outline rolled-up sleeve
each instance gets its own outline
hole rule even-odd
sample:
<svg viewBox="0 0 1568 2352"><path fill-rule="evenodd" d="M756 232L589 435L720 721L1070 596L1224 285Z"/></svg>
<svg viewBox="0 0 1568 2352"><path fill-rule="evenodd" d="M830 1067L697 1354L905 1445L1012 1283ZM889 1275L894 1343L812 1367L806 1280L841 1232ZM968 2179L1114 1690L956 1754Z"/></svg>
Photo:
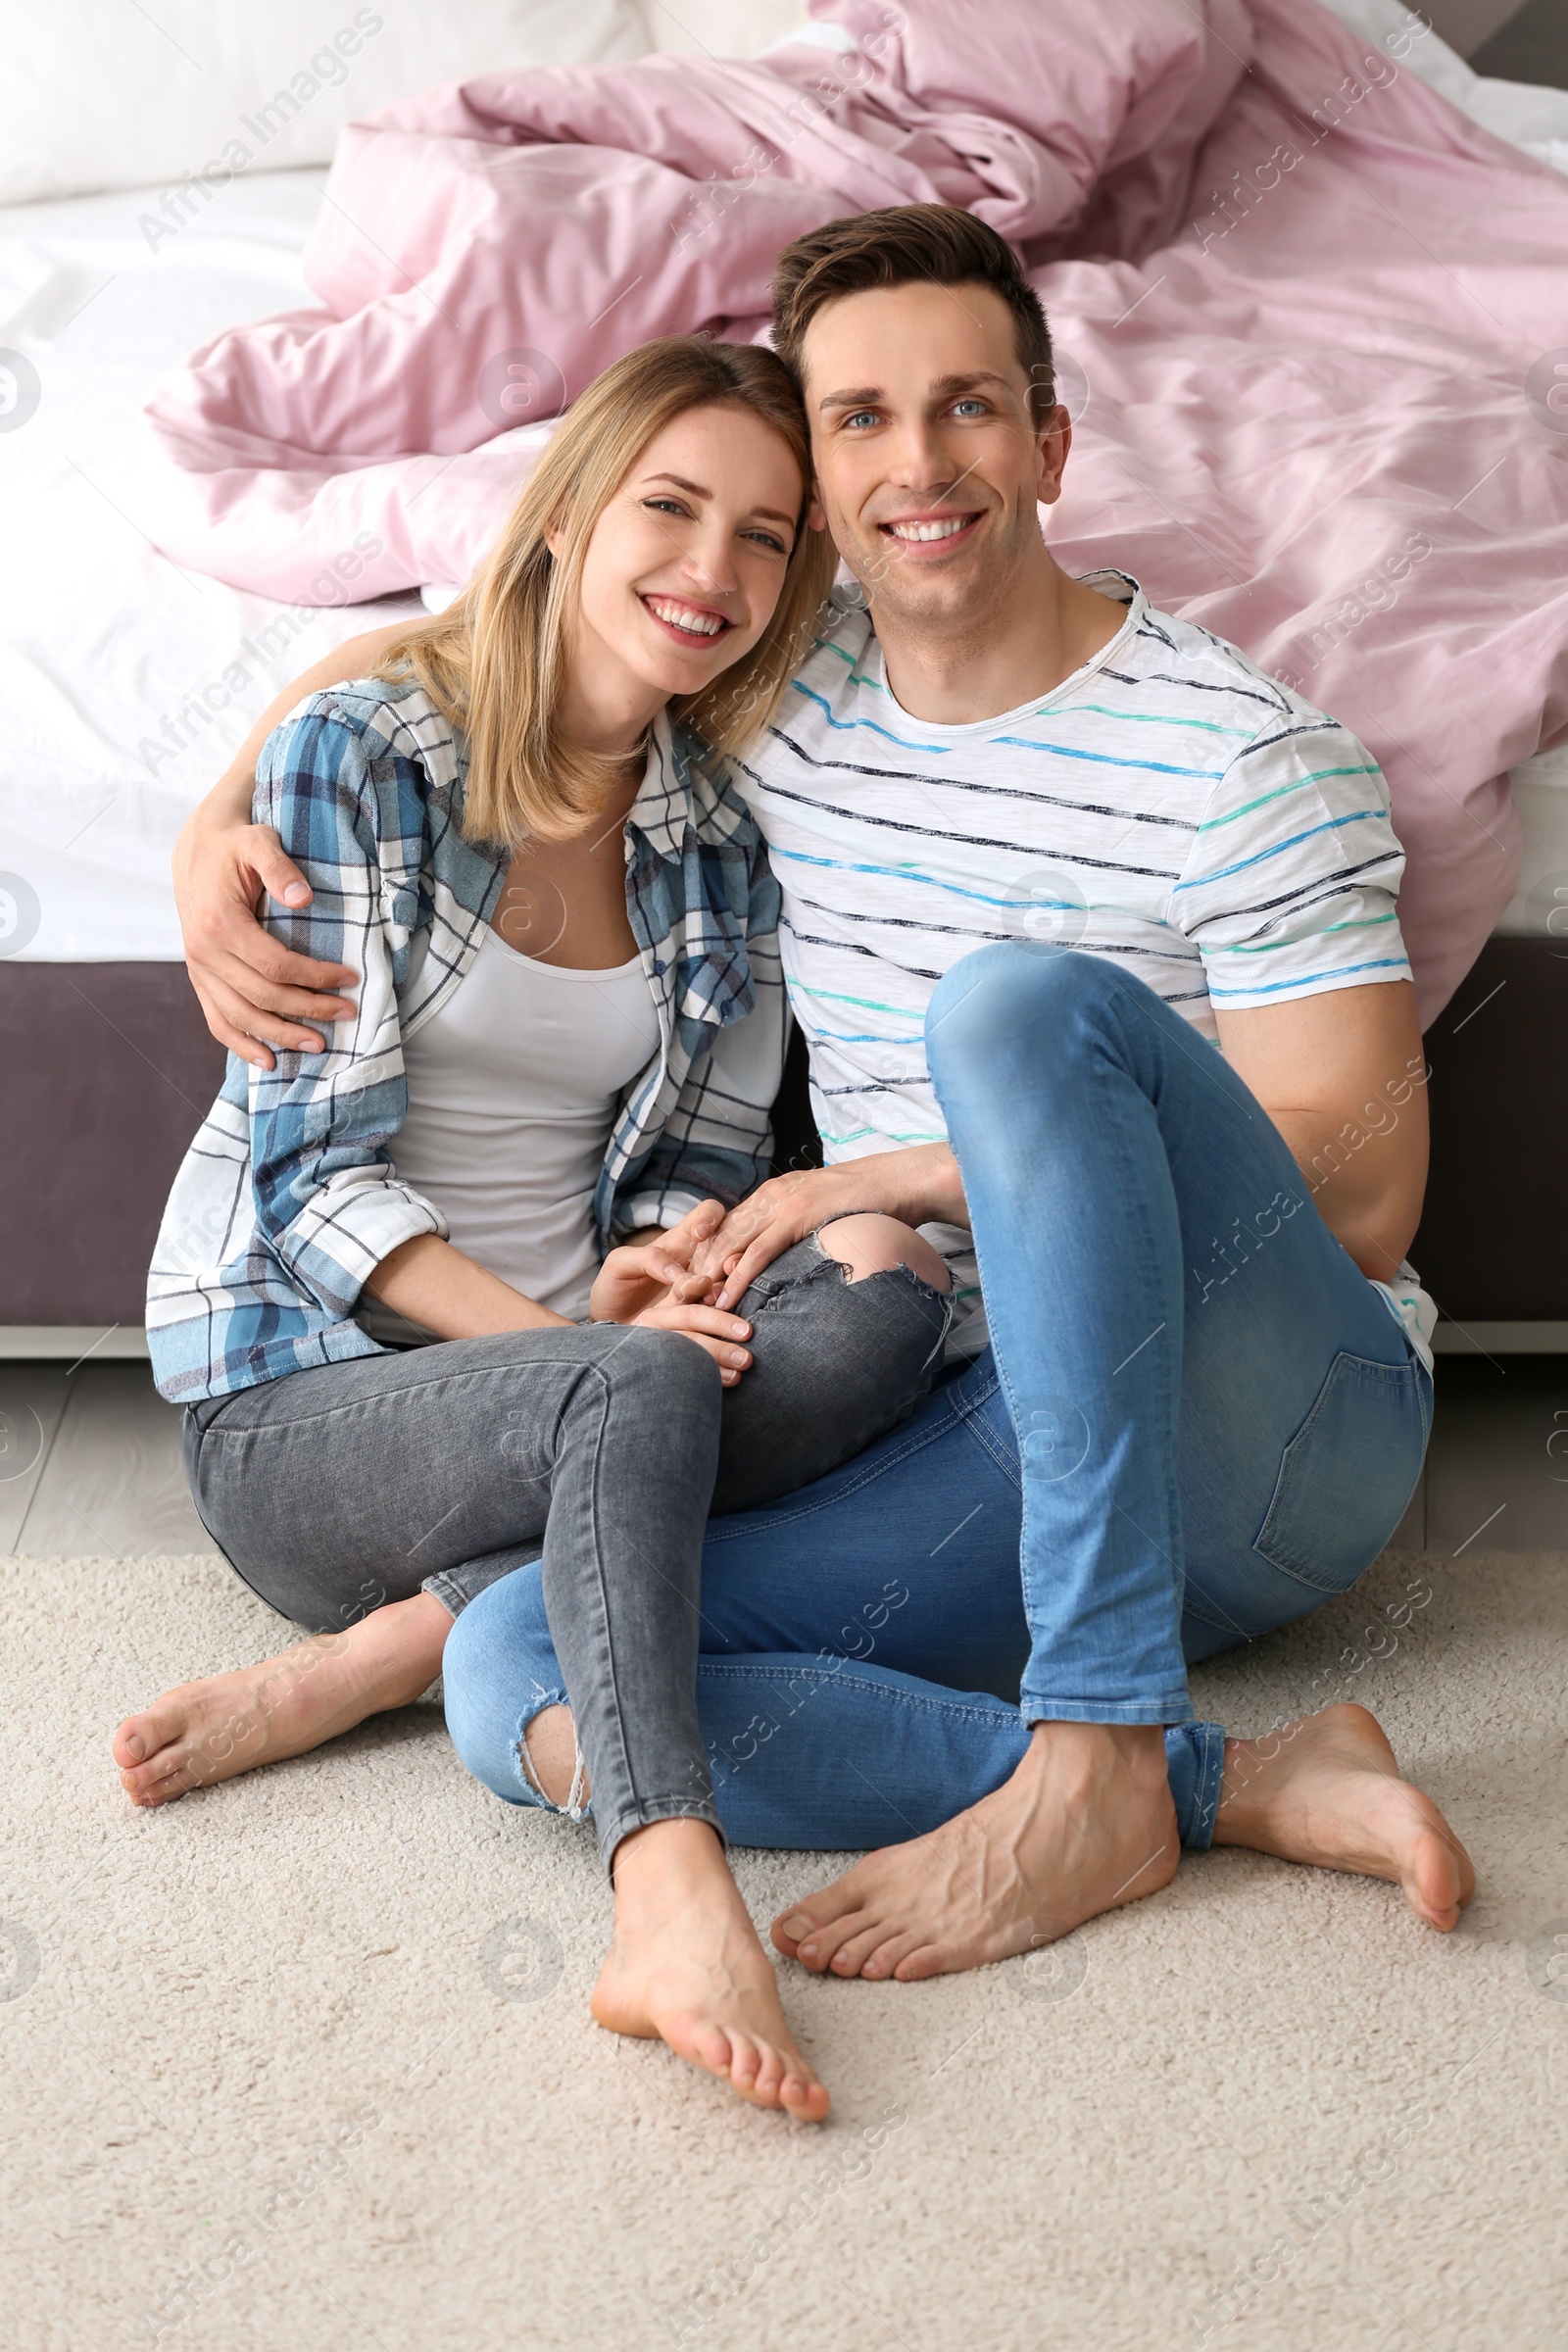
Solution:
<svg viewBox="0 0 1568 2352"><path fill-rule="evenodd" d="M353 967L354 1017L334 1025L324 1054L278 1052L272 1071L251 1070L249 1100L254 1199L260 1238L302 1294L335 1317L349 1316L369 1274L394 1249L422 1233L446 1237L447 1224L434 1204L398 1177L389 1149L407 1114L407 1093L397 997L417 916L423 816L421 779L413 761L390 752L369 758L357 730L327 709L310 705L270 737L258 771L256 821L271 825L313 888L312 905L298 911L270 907L265 927L290 949Z"/></svg>

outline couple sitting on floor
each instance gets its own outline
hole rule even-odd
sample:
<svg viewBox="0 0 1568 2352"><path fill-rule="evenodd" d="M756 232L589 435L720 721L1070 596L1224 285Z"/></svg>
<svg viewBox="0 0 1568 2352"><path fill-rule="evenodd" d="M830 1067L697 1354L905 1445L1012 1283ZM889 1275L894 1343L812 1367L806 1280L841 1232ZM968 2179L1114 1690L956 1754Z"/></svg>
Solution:
<svg viewBox="0 0 1568 2352"><path fill-rule="evenodd" d="M566 415L474 581L444 613L357 638L279 698L183 838L180 879L195 979L230 1072L172 1192L149 1285L148 1340L205 1525L249 1586L313 1636L272 1663L174 1690L117 1733L123 1785L144 1805L315 1744L444 1678L447 1722L465 1764L501 1797L592 1818L614 1889L614 1937L593 1999L603 2025L663 2039L752 2100L814 2120L829 2097L794 2044L724 1844L874 1850L774 1923L776 1947L815 1971L913 1979L1026 1951L1170 1881L1182 1848L1224 1842L1395 1881L1433 1927L1452 1929L1475 1882L1462 1848L1363 1710L1340 1705L1257 1743L1194 1719L1186 1666L1302 1617L1359 1578L1393 1532L1418 1478L1431 1420L1430 1306L1403 1262L1425 1183L1424 1060L1395 905L1403 862L1379 770L1355 738L1117 571L1069 578L1041 538L1070 445L1042 310L1005 242L972 217L925 205L831 223L781 257L772 352L687 338L654 343L614 365ZM805 1034L826 1167L766 1177L789 1007ZM1371 1097L1403 1105L1359 1151L1337 1145Z"/></svg>

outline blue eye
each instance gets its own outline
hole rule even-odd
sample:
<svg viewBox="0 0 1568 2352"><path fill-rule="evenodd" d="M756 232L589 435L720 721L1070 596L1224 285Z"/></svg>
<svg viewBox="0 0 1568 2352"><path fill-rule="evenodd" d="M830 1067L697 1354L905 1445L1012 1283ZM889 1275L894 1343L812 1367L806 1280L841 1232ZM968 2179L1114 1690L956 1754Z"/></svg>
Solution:
<svg viewBox="0 0 1568 2352"><path fill-rule="evenodd" d="M970 398L955 403L955 415L967 411L973 414L987 414L987 404L977 399Z"/></svg>
<svg viewBox="0 0 1568 2352"><path fill-rule="evenodd" d="M846 427L852 427L864 422L874 423L876 419L876 413L871 411L862 411L854 413L845 418Z"/></svg>

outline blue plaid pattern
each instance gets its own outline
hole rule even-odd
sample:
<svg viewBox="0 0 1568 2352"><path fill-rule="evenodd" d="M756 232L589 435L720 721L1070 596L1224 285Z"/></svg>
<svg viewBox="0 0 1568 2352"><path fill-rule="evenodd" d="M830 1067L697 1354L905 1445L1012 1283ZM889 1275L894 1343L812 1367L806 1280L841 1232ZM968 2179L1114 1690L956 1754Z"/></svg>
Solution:
<svg viewBox="0 0 1568 2352"><path fill-rule="evenodd" d="M333 1029L325 1054L279 1053L270 1073L231 1056L221 1093L182 1162L166 1209L149 1277L146 1326L155 1378L164 1396L180 1402L231 1392L304 1368L381 1350L352 1317L366 1278L388 1253L421 1232L447 1237L442 1213L397 1175L393 1147L408 1106L402 1042L437 1010L469 968L503 885L507 858L460 833L466 748L418 688L363 682L311 697L270 739L259 765L255 810L312 881L313 904L301 911L270 907L266 927L291 948L355 967L356 1016ZM628 913L659 1016L661 1048L623 1096L594 1200L602 1247L641 1227L672 1224L707 1196L733 1204L769 1172L771 1105L781 1074L788 1019L777 943L779 897L755 821L697 738L661 718L627 828Z"/></svg>

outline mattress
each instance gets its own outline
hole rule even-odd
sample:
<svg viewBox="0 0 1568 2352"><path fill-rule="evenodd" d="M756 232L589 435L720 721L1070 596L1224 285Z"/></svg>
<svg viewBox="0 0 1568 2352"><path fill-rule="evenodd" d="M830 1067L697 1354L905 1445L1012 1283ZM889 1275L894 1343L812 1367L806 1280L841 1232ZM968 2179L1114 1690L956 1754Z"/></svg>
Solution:
<svg viewBox="0 0 1568 2352"><path fill-rule="evenodd" d="M67 963L173 960L181 952L168 861L176 831L273 695L300 669L355 631L419 609L412 597L356 604L351 578L324 582L332 606L282 606L180 569L152 547L161 476L139 411L158 376L225 325L311 303L300 262L325 174L313 169L240 177L172 232L151 192L121 193L0 210L0 502L6 559L0 574L0 956ZM1568 749L1543 755L1513 773L1527 842L1520 891L1498 928L1517 935L1568 930ZM1450 91L1495 132L1568 166L1568 94L1476 79L1431 35L1409 62L1467 80ZM1387 0L1335 0L1351 20Z"/></svg>
<svg viewBox="0 0 1568 2352"><path fill-rule="evenodd" d="M55 962L163 960L181 955L169 864L174 834L272 696L303 667L355 631L418 606L413 599L359 606L345 580L340 608L285 607L180 570L150 544L159 473L139 415L156 377L227 323L311 302L300 260L325 173L318 169L240 179L170 239L149 241L153 195L129 191L0 212L0 503L6 558L0 577L0 954ZM18 352L33 367L15 397Z"/></svg>

